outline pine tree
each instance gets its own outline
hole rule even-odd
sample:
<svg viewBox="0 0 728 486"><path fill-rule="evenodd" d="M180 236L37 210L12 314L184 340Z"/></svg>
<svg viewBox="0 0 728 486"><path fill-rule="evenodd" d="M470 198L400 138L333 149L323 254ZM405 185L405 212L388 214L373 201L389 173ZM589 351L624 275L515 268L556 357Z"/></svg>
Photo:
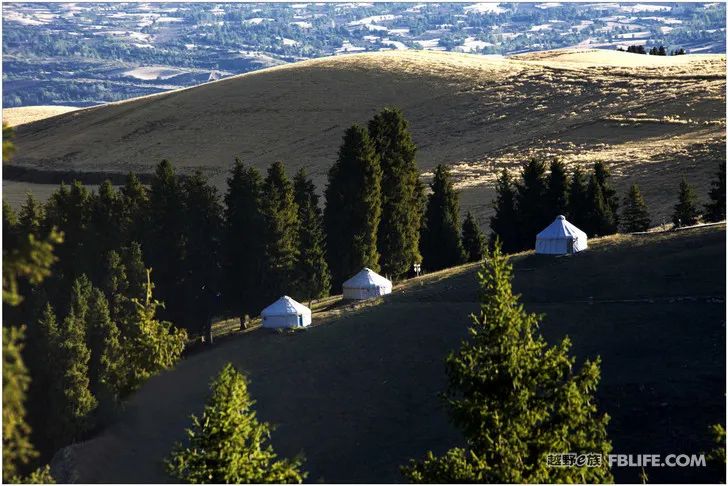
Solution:
<svg viewBox="0 0 728 486"><path fill-rule="evenodd" d="M589 224L589 210L588 189L584 174L578 166L574 171L569 186L569 190L568 219L576 226L580 228L586 228Z"/></svg>
<svg viewBox="0 0 728 486"><path fill-rule="evenodd" d="M467 339L445 360L448 385L445 397L450 418L465 436L465 447L452 449L439 458L429 452L422 462L411 461L403 470L409 481L435 483L528 483L611 482L612 478L606 460L599 467L548 467L547 454L575 452L606 455L612 449L605 430L609 416L599 413L594 395L600 376L600 360L587 360L579 370L574 370L575 358L569 356L570 342L567 337L555 346L549 346L539 332L540 315L527 313L512 290L512 266L496 244L494 251L486 255L480 275L480 315L473 315Z"/></svg>
<svg viewBox="0 0 728 486"><path fill-rule="evenodd" d="M611 233L616 232L616 229L619 225L619 200L616 189L613 188L610 182L611 174L605 165L601 162L596 162L594 165L594 175L600 187L604 200L613 216L614 222L614 229Z"/></svg>
<svg viewBox="0 0 728 486"><path fill-rule="evenodd" d="M467 261L471 262L480 261L482 258L485 247L485 238L471 212L468 211L462 227L462 241Z"/></svg>
<svg viewBox="0 0 728 486"><path fill-rule="evenodd" d="M149 194L149 231L145 232L145 240L141 242L150 267L155 269L156 281L156 291L162 301L171 304L180 302L177 297L183 295L182 284L185 275L180 263L184 261L185 253L185 240L179 236L184 235L185 219L182 189L172 166L168 161L162 160L156 169ZM165 308L165 315L184 321L184 310L176 306Z"/></svg>
<svg viewBox="0 0 728 486"><path fill-rule="evenodd" d="M268 299L274 299L291 292L290 284L294 279L294 267L298 257L299 233L298 208L294 198L293 186L285 173L285 168L281 162L276 162L269 167L267 176L263 184L264 196L261 209L264 221L265 263L265 269L262 282L267 292Z"/></svg>
<svg viewBox="0 0 728 486"><path fill-rule="evenodd" d="M3 445L2 478L4 483L53 483L48 466L34 470L27 476L22 476L39 456L38 452L30 441L30 427L26 419L26 410L27 396L31 379L22 357L23 353L25 326L21 327L3 327L3 337L2 341L3 355L3 385L2 408Z"/></svg>
<svg viewBox="0 0 728 486"><path fill-rule="evenodd" d="M599 182L595 174L591 175L587 189L587 202L586 206L588 213L588 219L581 229L591 237L609 235L615 233L617 229L617 225L615 221L614 215L602 192L602 186Z"/></svg>
<svg viewBox="0 0 728 486"><path fill-rule="evenodd" d="M58 282L57 288L67 289L76 277L82 274L88 274L94 263L95 255L90 247L92 240L88 231L88 227L91 215L91 194L80 182L76 181L69 187L62 184L56 192L52 195L46 207L47 217L45 230L49 230L53 226L63 233L63 244L57 245L54 253L58 258L58 262L54 267L54 280Z"/></svg>
<svg viewBox="0 0 728 486"><path fill-rule="evenodd" d="M94 288L91 294L87 319L88 335L88 341L91 355L89 365L89 387L91 391L101 404L105 407L115 404L119 398L119 391L122 387L124 359L120 332L118 327L111 319L109 307L106 297L101 290Z"/></svg>
<svg viewBox="0 0 728 486"><path fill-rule="evenodd" d="M119 226L122 234L122 242L124 245L133 241L140 242L144 241L144 236L149 226L150 203L149 192L134 173L129 173L126 178L124 186L120 190L121 218L119 222Z"/></svg>
<svg viewBox="0 0 728 486"><path fill-rule="evenodd" d="M62 385L63 371L61 367L61 359L58 349L60 338L60 328L54 311L51 305L46 303L42 308L39 316L29 330L27 361L31 377L31 381L28 396L28 411L29 419L33 432L33 442L42 453L55 453L53 435L55 417L48 413L48 404L58 402L63 393Z"/></svg>
<svg viewBox="0 0 728 486"><path fill-rule="evenodd" d="M564 164L558 160L553 160L550 165L550 172L547 181L546 197L548 208L548 214L551 214L550 218L553 219L560 215L565 215L568 210L568 197L569 189L568 180Z"/></svg>
<svg viewBox="0 0 728 486"><path fill-rule="evenodd" d="M437 165L431 186L432 192L429 197L425 214L425 222L422 230L421 247L425 269L432 271L457 265L463 262L465 257L460 234L459 213L459 197L453 186L449 172L444 165Z"/></svg>
<svg viewBox="0 0 728 486"><path fill-rule="evenodd" d="M714 222L722 221L726 219L726 163L724 161L719 164L719 171L715 174L715 178L711 183L711 188L709 195L711 202L705 205L705 217L707 221Z"/></svg>
<svg viewBox="0 0 728 486"><path fill-rule="evenodd" d="M684 178L683 178L680 184L679 191L678 203L675 205L672 219L675 226L678 227L688 226L697 224L700 215L698 207L697 197L693 188L687 182Z"/></svg>
<svg viewBox="0 0 728 486"><path fill-rule="evenodd" d="M2 438L3 453L2 463L3 467L2 478L4 483L12 482L32 460L38 457L38 453L30 442L30 427L26 420L26 412L25 408L26 396L30 383L30 376L22 358L24 334L24 328L8 327L3 327L2 346L3 362L2 427L3 431Z"/></svg>
<svg viewBox="0 0 728 486"><path fill-rule="evenodd" d="M382 272L394 278L400 278L411 270L413 264L420 261L419 245L420 229L422 221L422 205L419 175L415 158L416 148L412 140L406 120L400 110L393 108L385 108L368 123L369 134L379 158L382 170L381 193L382 213L378 231L378 247Z"/></svg>
<svg viewBox="0 0 728 486"><path fill-rule="evenodd" d="M646 204L637 184L633 184L624 200L623 205L624 206L621 219L623 230L628 233L635 232L640 232L647 231L650 225L650 219Z"/></svg>
<svg viewBox="0 0 728 486"><path fill-rule="evenodd" d="M306 476L301 470L302 463L301 459L287 460L278 458L269 442L271 426L264 422L259 422L253 409L254 402L249 396L247 379L230 364L227 364L211 384L211 393L201 417L192 416L192 428L186 431L189 441L188 446L177 443L165 463L168 473L180 482L197 483L301 483Z"/></svg>
<svg viewBox="0 0 728 486"><path fill-rule="evenodd" d="M261 209L262 179L258 171L252 166L246 166L237 158L235 164L227 181L228 187L225 197L224 237L223 246L224 255L223 278L226 307L242 319L245 314L257 313L265 303L260 283L262 277L265 252L264 242L262 237L264 227Z"/></svg>
<svg viewBox="0 0 728 486"><path fill-rule="evenodd" d="M294 271L297 290L297 297L309 300L328 296L330 289L330 275L325 253L325 238L323 232L322 214L318 204L319 199L315 192L315 187L312 181L306 177L305 169L300 169L294 177L294 196L298 209L298 218L300 230L298 241L298 255Z"/></svg>
<svg viewBox="0 0 728 486"><path fill-rule="evenodd" d="M184 218L183 231L185 245L183 261L178 263L183 271L181 293L176 296L184 298L184 305L179 305L184 311L185 321L175 321L179 327L182 323L186 329L200 330L203 335L210 337L212 316L220 309L219 296L222 219L222 210L216 188L210 185L201 172L197 171L190 177L185 178L182 184Z"/></svg>
<svg viewBox="0 0 728 486"><path fill-rule="evenodd" d="M146 294L146 270L144 266L141 247L138 243L132 242L129 247L122 248L120 252L114 251L109 252L103 267L105 276L100 285L108 301L110 319L119 327L121 333L125 335L125 326L136 313L136 309L133 299L143 300Z"/></svg>
<svg viewBox="0 0 728 486"><path fill-rule="evenodd" d="M50 435L53 448L57 449L75 441L79 441L92 426L91 415L97 403L89 388L89 370L90 352L86 343L86 320L87 304L78 300L75 289L69 313L60 326L58 339L55 348L60 374L59 386L60 394L53 396L48 404L49 415L54 418L50 421Z"/></svg>
<svg viewBox="0 0 728 486"><path fill-rule="evenodd" d="M521 182L516 184L516 209L519 220L521 249L529 249L534 247L537 234L553 221L553 217L548 211L545 205L547 189L544 163L536 159L532 159L522 167Z"/></svg>
<svg viewBox="0 0 728 486"><path fill-rule="evenodd" d="M89 246L89 251L93 251L95 257L91 275L92 281L99 281L103 276L100 271L102 267L104 257L108 252L121 246L122 242L122 229L120 225L122 218L122 201L118 193L107 179L100 186L97 194L93 194L90 201L89 234L90 239Z"/></svg>
<svg viewBox="0 0 728 486"><path fill-rule="evenodd" d="M25 202L21 207L19 214L18 221L21 234L32 234L38 237L45 236L43 233L43 228L45 217L45 210L43 206L32 194L28 193Z"/></svg>
<svg viewBox="0 0 728 486"><path fill-rule="evenodd" d="M507 253L515 252L521 249L518 226L518 219L515 204L515 193L512 181L508 172L505 168L501 175L497 180L496 185L496 199L492 202L495 213L490 220L491 235L490 242L491 246L495 244L496 239L501 242L503 250Z"/></svg>
<svg viewBox="0 0 728 486"><path fill-rule="evenodd" d="M146 294L144 299L133 299L136 309L136 313L124 327L126 332L124 349L126 358L124 361L126 374L124 381L125 388L121 389L121 396L125 396L139 388L147 379L164 370L171 368L179 361L187 339L186 330L174 328L170 322L159 321L156 316L157 309L161 306L160 302L153 298L152 291L151 270L147 270Z"/></svg>
<svg viewBox="0 0 728 486"><path fill-rule="evenodd" d="M347 129L340 148L337 161L330 169L328 175L328 185L325 191L324 225L327 241L327 250L329 267L332 275L332 283L335 288L364 267L379 271L379 254L377 249L378 231L381 214L381 180L382 174L379 160L366 130L355 125Z"/></svg>

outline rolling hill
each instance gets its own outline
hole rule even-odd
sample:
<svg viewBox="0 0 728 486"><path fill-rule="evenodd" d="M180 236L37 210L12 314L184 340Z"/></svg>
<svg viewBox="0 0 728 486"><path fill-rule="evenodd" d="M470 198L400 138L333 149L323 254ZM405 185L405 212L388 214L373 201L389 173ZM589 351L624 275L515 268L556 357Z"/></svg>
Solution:
<svg viewBox="0 0 728 486"><path fill-rule="evenodd" d="M200 169L222 190L235 156L262 168L277 160L284 161L291 172L305 165L322 190L328 168L334 163L344 130L353 123L363 124L384 105L400 106L410 123L418 150L418 163L425 178L437 163L451 164L459 187L463 190L463 209L474 209L483 227L487 224L495 174L503 167L514 168L530 156L561 156L568 165L588 165L603 159L613 170L619 190L638 181L656 222L669 215L680 176L687 176L702 195L706 192L717 160L725 157L725 55L648 56L614 51L563 50L504 57L421 51L398 51L336 56L275 67L185 89L79 110L18 126L16 165L45 175L54 170L60 180L91 173L151 172L160 159L169 158L182 173ZM21 182L4 180L5 197L16 205L28 188L44 196L50 189L26 175Z"/></svg>
<svg viewBox="0 0 728 486"><path fill-rule="evenodd" d="M90 441L70 447L54 465L60 482L168 482L161 463L175 441L182 440L191 414L201 412L210 381L226 362L232 362L251 377L251 390L260 417L276 425L272 443L284 457L304 453L310 482L401 482L398 466L432 448L438 454L459 442L459 435L448 422L438 396L445 386L443 359L464 338L469 313L477 311L476 263L409 280L378 305L365 307L299 333L280 334L258 330L219 341L212 349L190 355L173 370L151 379L130 401L118 421ZM602 359L602 380L597 393L600 408L612 417L608 430L616 453L699 453L712 448L708 425L725 421L725 224L668 233L610 237L590 241L590 250L570 257L545 257L529 252L514 256L515 286L528 310L547 314L541 328L551 343L569 334L577 361L600 355ZM646 469L651 482L717 482L720 478L706 468ZM617 482L638 482L640 468L615 469Z"/></svg>

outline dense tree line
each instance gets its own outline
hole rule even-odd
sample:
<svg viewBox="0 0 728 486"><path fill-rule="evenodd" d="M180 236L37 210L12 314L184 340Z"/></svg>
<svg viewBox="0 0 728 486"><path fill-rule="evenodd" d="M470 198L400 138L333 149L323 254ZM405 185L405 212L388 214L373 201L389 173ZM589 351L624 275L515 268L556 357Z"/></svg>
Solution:
<svg viewBox="0 0 728 486"><path fill-rule="evenodd" d="M40 451L40 460L47 461L55 451L71 442L84 439L95 427L103 426L115 412L120 402L154 373L174 365L185 346L188 331L210 337L212 316L257 314L264 305L284 293L308 300L328 295L333 281L338 284L364 266L382 270L395 279L410 273L413 263L421 261L420 240L425 198L415 162L415 148L401 111L387 108L373 118L366 128L354 126L347 130L337 160L329 174L323 212L313 183L302 169L290 180L282 163L273 163L264 178L255 168L235 161L223 199L200 172L181 177L168 160L160 161L148 186L132 173L118 190L108 180L93 192L77 181L70 185L62 184L44 205L29 195L17 214L3 203L4 259L11 270L14 255L36 242L55 241L53 254L32 250L31 255L44 265L37 276L3 280L7 326L27 323L28 345L22 345L20 332L15 333L28 377L19 379L28 434ZM449 183L437 188L429 203L433 209L441 188L450 191L448 209L454 220L455 264L465 259L457 217L457 197ZM466 232L469 258L479 258L482 236L471 220ZM26 473L33 463L20 453L18 464ZM12 144L3 148L10 155Z"/></svg>
<svg viewBox="0 0 728 486"><path fill-rule="evenodd" d="M682 48L676 49L669 51L662 45L658 46L654 46L647 51L644 45L630 45L626 50L621 47L617 50L625 52L641 54L645 54L661 56L674 55L683 55L687 52Z"/></svg>
<svg viewBox="0 0 728 486"><path fill-rule="evenodd" d="M596 163L588 179L578 167L569 179L563 164L557 160L550 162L548 174L545 162L533 159L522 166L520 180L512 181L510 174L504 169L496 184L496 198L493 203L495 213L491 219L491 244L498 237L505 252L513 252L533 248L537 234L559 215L563 215L590 236L611 234L616 232L619 224L619 202L615 191L611 184L609 170L600 162Z"/></svg>
<svg viewBox="0 0 728 486"><path fill-rule="evenodd" d="M591 237L609 235L621 230L627 232L638 232L647 231L651 224L651 218L638 184L632 184L620 204L617 194L611 183L611 174L602 162L595 163L591 174L586 174L578 167L568 176L563 164L557 160L551 161L548 171L544 162L534 159L524 164L520 172L520 180L513 181L510 173L504 170L496 182L496 199L492 202L495 212L491 219L491 246L498 238L505 252L515 252L533 248L537 234L559 215L563 215ZM684 178L679 186L678 201L674 208L672 219L674 227L689 226L697 223L702 218L711 222L725 220L725 162L721 162L715 175L709 195L711 201L701 209L694 190Z"/></svg>

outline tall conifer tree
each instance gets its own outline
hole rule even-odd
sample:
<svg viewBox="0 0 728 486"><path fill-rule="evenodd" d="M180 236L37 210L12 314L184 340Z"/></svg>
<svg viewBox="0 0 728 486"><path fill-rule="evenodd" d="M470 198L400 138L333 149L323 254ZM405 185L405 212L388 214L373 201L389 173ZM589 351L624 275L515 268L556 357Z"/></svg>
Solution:
<svg viewBox="0 0 728 486"><path fill-rule="evenodd" d="M520 240L521 249L532 249L535 245L536 235L554 219L547 209L547 186L545 165L541 160L532 159L523 166L521 173L521 182L516 182L516 208L519 220Z"/></svg>
<svg viewBox="0 0 728 486"><path fill-rule="evenodd" d="M245 314L257 314L265 303L262 289L260 285L264 267L265 243L263 236L264 227L261 209L262 179L259 172L253 166L246 166L237 158L226 184L228 188L225 196L224 241L224 257L223 276L226 307L242 319Z"/></svg>
<svg viewBox="0 0 728 486"><path fill-rule="evenodd" d="M143 242L146 231L150 230L149 225L150 208L149 191L134 173L129 173L126 178L125 183L120 190L121 210L122 215L119 224L122 234L122 240L123 244L127 244L132 241Z"/></svg>
<svg viewBox="0 0 728 486"><path fill-rule="evenodd" d="M611 174L604 163L600 162L596 162L594 165L594 174L600 186L603 197L605 202L608 206L613 216L615 228L613 232L615 232L616 228L619 224L619 198L616 190L610 183Z"/></svg>
<svg viewBox="0 0 728 486"><path fill-rule="evenodd" d="M382 171L381 193L382 207L382 214L378 232L378 247L382 272L394 278L401 277L411 270L413 263L420 262L419 243L421 222L423 212L420 183L415 157L416 149L411 137L406 120L400 110L393 108L385 108L368 123L368 131L380 160Z"/></svg>
<svg viewBox="0 0 728 486"><path fill-rule="evenodd" d="M338 288L345 279L349 278L364 267L379 271L379 254L377 249L378 231L381 214L381 169L378 157L366 130L359 126L355 125L346 130L339 152L337 161L330 169L328 175L328 185L325 191L324 227L326 232L328 261L334 287Z"/></svg>
<svg viewBox="0 0 728 486"><path fill-rule="evenodd" d="M38 237L44 236L42 232L45 218L45 210L43 204L38 201L32 194L28 193L26 197L26 200L21 207L19 214L18 221L21 234L32 234Z"/></svg>
<svg viewBox="0 0 728 486"><path fill-rule="evenodd" d="M294 280L294 268L298 255L299 224L298 219L298 208L294 198L293 186L285 173L285 168L281 162L275 162L269 168L263 187L262 213L264 222L265 262L265 270L262 281L269 300L277 298L292 291L291 284Z"/></svg>
<svg viewBox="0 0 728 486"><path fill-rule="evenodd" d="M707 220L711 222L718 222L726 219L726 162L724 161L719 164L718 172L715 174L715 178L711 183L711 188L709 193L710 201L705 207L705 215Z"/></svg>
<svg viewBox="0 0 728 486"><path fill-rule="evenodd" d="M500 240L503 250L508 253L518 251L521 247L519 238L518 221L515 204L515 193L512 181L508 171L504 168L496 183L496 199L492 202L495 213L490 219L491 237L490 246L495 243L496 239Z"/></svg>
<svg viewBox="0 0 728 486"><path fill-rule="evenodd" d="M469 210L468 212L462 226L462 240L467 262L473 262L481 260L485 249L485 238L471 212Z"/></svg>
<svg viewBox="0 0 728 486"><path fill-rule="evenodd" d="M309 300L324 297L329 294L331 277L326 259L325 248L325 238L323 232L322 212L318 204L319 198L315 191L315 187L312 181L306 177L305 169L300 169L294 177L294 193L295 201L298 207L298 218L300 230L298 241L298 256L295 266L296 295L300 298Z"/></svg>
<svg viewBox="0 0 728 486"><path fill-rule="evenodd" d="M120 331L116 324L111 319L108 302L104 294L100 289L94 288L90 298L87 322L88 334L88 342L90 351L89 374L89 388L100 404L105 407L112 406L117 402L122 381L124 360Z"/></svg>
<svg viewBox="0 0 728 486"><path fill-rule="evenodd" d="M429 195L421 239L421 246L425 269L431 271L438 270L460 264L464 261L465 257L461 239L459 216L459 197L453 186L448 169L443 165L437 165L431 187L433 192Z"/></svg>
<svg viewBox="0 0 728 486"><path fill-rule="evenodd" d="M648 230L650 223L650 219L646 204L637 184L633 184L624 200L621 221L622 226L625 232L641 232Z"/></svg>
<svg viewBox="0 0 728 486"><path fill-rule="evenodd" d="M577 167L574 171L569 185L568 210L568 219L576 226L580 228L586 228L589 223L588 194L587 182L584 174L581 169Z"/></svg>
<svg viewBox="0 0 728 486"><path fill-rule="evenodd" d="M590 237L610 235L617 231L617 225L614 215L610 206L603 196L602 187L595 174L591 175L587 189L587 203L588 215L587 222L582 228Z"/></svg>
<svg viewBox="0 0 728 486"><path fill-rule="evenodd" d="M107 179L100 186L97 193L92 195L90 203L89 233L90 239L89 249L95 257L93 266L89 270L91 279L97 283L103 276L100 271L103 264L103 259L108 252L122 245L123 229L121 225L123 216L122 209L122 201L118 193Z"/></svg>
<svg viewBox="0 0 728 486"><path fill-rule="evenodd" d="M59 448L83 438L85 433L93 426L91 414L98 403L89 389L89 369L90 353L86 340L86 314L88 310L87 301L77 300L80 294L74 292L70 311L60 326L56 350L60 374L59 395L53 397L48 406L48 411L54 418L50 424L52 443L55 449Z"/></svg>
<svg viewBox="0 0 728 486"><path fill-rule="evenodd" d="M76 277L82 274L87 274L96 256L91 247L92 239L88 230L91 213L91 194L79 181L75 181L70 187L63 184L58 189L51 197L46 207L47 214L45 231L50 232L51 227L55 227L63 233L63 243L57 246L55 252L58 260L53 270L53 280L58 283L55 288L68 289Z"/></svg>
<svg viewBox="0 0 728 486"><path fill-rule="evenodd" d="M184 270L180 264L184 260L185 250L184 231L185 227L184 200L178 178L170 162L165 159L157 165L149 194L149 228L142 243L149 266L155 270L156 293L162 301L168 304L163 314L175 318L180 317L180 322L184 322L184 315L174 303L178 302L177 297L183 294L181 283L185 277Z"/></svg>
<svg viewBox="0 0 728 486"><path fill-rule="evenodd" d="M184 219L183 231L185 245L183 262L177 263L184 269L182 292L181 296L185 303L184 307L184 327L191 330L198 330L209 338L212 317L219 309L220 251L222 224L222 209L216 187L210 185L201 172L196 171L192 176L185 178L182 184ZM179 326L183 322L178 321L174 323Z"/></svg>
<svg viewBox="0 0 728 486"><path fill-rule="evenodd" d="M563 163L556 159L551 162L550 167L550 172L547 181L547 189L546 194L549 213L553 214L552 219L559 215L566 215L568 208L568 199L569 187L565 167Z"/></svg>

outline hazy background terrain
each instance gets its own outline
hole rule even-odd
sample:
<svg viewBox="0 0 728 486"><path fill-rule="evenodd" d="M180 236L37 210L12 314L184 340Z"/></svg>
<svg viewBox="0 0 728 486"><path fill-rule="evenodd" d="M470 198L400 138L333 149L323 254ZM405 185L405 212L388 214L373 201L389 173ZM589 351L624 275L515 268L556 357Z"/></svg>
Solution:
<svg viewBox="0 0 728 486"><path fill-rule="evenodd" d="M549 3L399 3L198 4L164 3L3 3L3 103L5 107L36 105L87 106L196 84L279 64L343 53L390 50L421 49L499 55L572 46L610 48L635 44L664 45L670 49L683 47L690 53L725 53L725 3L587 3L571 4Z"/></svg>

